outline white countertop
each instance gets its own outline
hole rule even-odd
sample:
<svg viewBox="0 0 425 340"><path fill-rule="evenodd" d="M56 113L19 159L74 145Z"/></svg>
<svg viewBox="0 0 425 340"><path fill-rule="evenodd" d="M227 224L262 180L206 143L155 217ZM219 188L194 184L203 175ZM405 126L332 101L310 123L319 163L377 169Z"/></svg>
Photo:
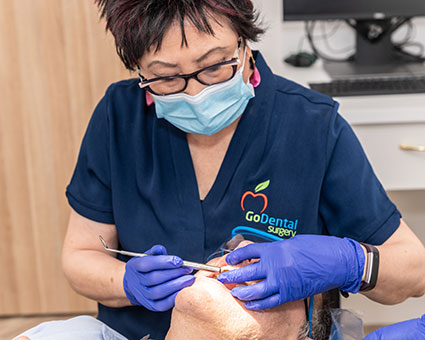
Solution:
<svg viewBox="0 0 425 340"><path fill-rule="evenodd" d="M425 122L425 94L404 94L402 95L361 96L357 97L339 97L335 98L341 105L340 112L352 125L375 124L385 124L404 123ZM276 68L274 66L274 72L282 76L308 87L308 82L323 82L330 81L330 78L324 70L322 66L322 62L318 61L313 67L307 68L298 68L283 63Z"/></svg>

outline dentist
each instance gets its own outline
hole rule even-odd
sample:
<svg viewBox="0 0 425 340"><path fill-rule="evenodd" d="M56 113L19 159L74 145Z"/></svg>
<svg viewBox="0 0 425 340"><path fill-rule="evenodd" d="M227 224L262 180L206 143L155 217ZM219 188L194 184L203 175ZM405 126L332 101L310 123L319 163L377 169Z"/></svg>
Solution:
<svg viewBox="0 0 425 340"><path fill-rule="evenodd" d="M305 88L272 72L261 53L250 49L249 42L257 41L263 32L251 0L98 0L97 4L109 30L115 38L116 50L126 68L136 74L135 78L112 84L96 107L84 137L75 170L66 192L72 210L63 249L63 269L72 287L79 293L98 302L98 319L130 340L139 339L149 333L154 340L163 339L170 325L170 312L178 292L195 282L190 270L182 266L182 259L203 262L237 226L246 226L270 233L277 232L293 236L281 242L253 245L232 253L227 260L234 264L249 258L259 258L260 262L220 275L221 282L262 281L256 285L232 290L234 296L246 302L246 308L265 309L290 301L299 300L332 288L353 293L359 292L378 302L393 304L425 293L425 248L401 218L401 214L386 195L351 128L338 113L338 105L333 99ZM135 252L147 252L153 256L131 258L107 254L97 236L101 234L109 246ZM247 220L247 211L270 216L266 224L257 219ZM286 219L297 223L279 224Z"/></svg>

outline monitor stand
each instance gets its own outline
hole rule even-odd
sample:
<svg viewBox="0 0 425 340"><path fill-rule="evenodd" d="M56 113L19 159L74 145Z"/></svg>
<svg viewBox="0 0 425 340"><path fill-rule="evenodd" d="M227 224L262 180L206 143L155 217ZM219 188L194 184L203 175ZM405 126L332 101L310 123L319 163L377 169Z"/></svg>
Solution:
<svg viewBox="0 0 425 340"><path fill-rule="evenodd" d="M389 18L385 20L370 20L356 21L353 26L356 30L356 53L352 61L340 62L334 62L324 61L324 68L332 79L348 79L386 77L400 77L412 75L425 75L425 64L412 57L400 53L395 50L391 38L394 31L392 22Z"/></svg>

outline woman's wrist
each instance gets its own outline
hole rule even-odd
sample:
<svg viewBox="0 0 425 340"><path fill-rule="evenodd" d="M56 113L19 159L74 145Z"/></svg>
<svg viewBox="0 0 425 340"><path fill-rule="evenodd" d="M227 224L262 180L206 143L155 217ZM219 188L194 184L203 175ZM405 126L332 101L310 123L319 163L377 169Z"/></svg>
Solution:
<svg viewBox="0 0 425 340"><path fill-rule="evenodd" d="M115 267L111 276L110 277L110 283L114 286L113 291L111 291L111 297L99 300L98 302L106 306L111 307L122 307L131 306L131 303L127 297L125 292L123 283L125 271L125 262L119 261L120 263Z"/></svg>

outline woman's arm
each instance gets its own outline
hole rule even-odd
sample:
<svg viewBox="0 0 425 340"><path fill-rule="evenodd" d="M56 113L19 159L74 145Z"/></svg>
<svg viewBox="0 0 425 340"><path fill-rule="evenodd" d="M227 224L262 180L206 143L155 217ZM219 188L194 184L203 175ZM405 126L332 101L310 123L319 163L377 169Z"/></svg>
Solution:
<svg viewBox="0 0 425 340"><path fill-rule="evenodd" d="M363 294L373 300L385 304L396 304L401 302L410 297L422 297L425 293L425 247L402 219L400 225L396 231L383 245L378 247L380 254L380 264L377 284L374 289Z"/></svg>
<svg viewBox="0 0 425 340"><path fill-rule="evenodd" d="M108 245L112 248L116 248L118 244L118 239L115 225L106 224L95 222L84 217L72 210L62 252L62 265L64 273L74 290L78 293L89 298L111 307L121 307L131 305L125 294L123 287L123 279L125 271L125 263L116 259L114 255L106 252L103 248L98 235L102 235Z"/></svg>

